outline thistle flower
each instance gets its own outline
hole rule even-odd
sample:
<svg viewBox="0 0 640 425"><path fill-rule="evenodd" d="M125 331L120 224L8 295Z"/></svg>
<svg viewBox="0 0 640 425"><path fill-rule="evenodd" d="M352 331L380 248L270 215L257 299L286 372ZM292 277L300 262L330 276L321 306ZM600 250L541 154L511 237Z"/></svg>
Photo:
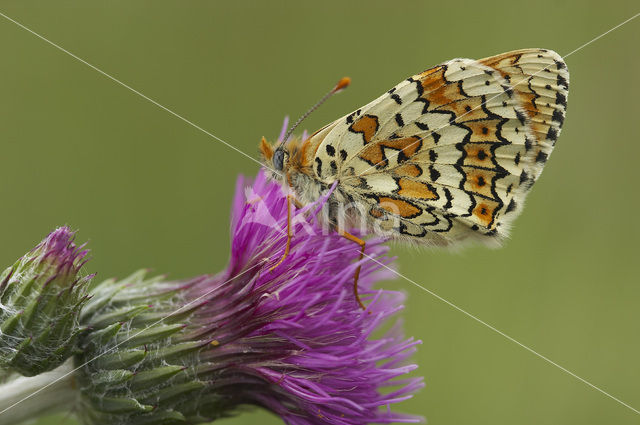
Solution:
<svg viewBox="0 0 640 425"><path fill-rule="evenodd" d="M199 423L230 415L241 405L257 405L272 411L289 424L355 424L401 422L418 422L419 418L392 412L391 405L406 399L423 384L420 378L405 376L417 366L405 363L419 342L402 337L399 324L381 332L380 327L403 307L401 293L372 289L374 282L390 276L374 262L363 260L360 282L361 296L368 306L366 311L360 310L351 288L358 252L354 244L334 233L326 235L313 220L313 213L325 200L293 213L294 236L289 256L273 270L269 269L280 259L286 239L287 199L278 183L268 182L262 172L244 194L245 181L240 178L233 207L231 257L227 270L215 276L203 276L186 281L167 282L161 278L147 279L142 271L120 282L108 281L96 287L81 320L93 330L81 339L82 353L75 360L81 366L77 379L82 395L79 411L86 424L132 424ZM376 240L368 242L367 255L389 264L384 244Z"/></svg>
<svg viewBox="0 0 640 425"><path fill-rule="evenodd" d="M33 376L54 369L63 363L71 355L77 336L84 330L79 326L78 317L81 308L87 300L87 284L92 276L79 277L79 271L86 261L88 251L75 245L73 241L74 233L65 227L61 227L50 234L38 245L0 275L0 367L13 370L25 376Z"/></svg>

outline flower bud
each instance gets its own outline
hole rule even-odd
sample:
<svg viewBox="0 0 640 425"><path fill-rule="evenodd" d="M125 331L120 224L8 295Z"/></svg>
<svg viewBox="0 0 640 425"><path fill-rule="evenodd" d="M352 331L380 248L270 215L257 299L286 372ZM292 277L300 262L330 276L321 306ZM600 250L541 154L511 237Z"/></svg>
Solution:
<svg viewBox="0 0 640 425"><path fill-rule="evenodd" d="M85 262L88 251L76 246L73 241L74 233L65 227L61 227L50 234L38 245L0 275L0 367L12 370L26 376L33 376L53 369L61 365L73 352L78 335L84 330L79 324L78 319L81 308L88 298L86 288L92 276L81 277L79 272Z"/></svg>

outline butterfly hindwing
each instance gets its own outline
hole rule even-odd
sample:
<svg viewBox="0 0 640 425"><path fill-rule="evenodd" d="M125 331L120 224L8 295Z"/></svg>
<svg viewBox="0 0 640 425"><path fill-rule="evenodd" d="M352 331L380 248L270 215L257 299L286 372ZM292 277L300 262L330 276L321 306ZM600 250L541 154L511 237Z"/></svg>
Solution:
<svg viewBox="0 0 640 425"><path fill-rule="evenodd" d="M447 244L469 238L492 239L506 235L509 224L518 213L528 191L539 175L557 140L565 115L569 76L565 64L555 52L539 49L526 49L479 60L455 59L409 78L369 104L338 120L319 133L315 141L316 179L327 182L339 180L341 190L364 200L370 207L369 215L399 234L438 244Z"/></svg>

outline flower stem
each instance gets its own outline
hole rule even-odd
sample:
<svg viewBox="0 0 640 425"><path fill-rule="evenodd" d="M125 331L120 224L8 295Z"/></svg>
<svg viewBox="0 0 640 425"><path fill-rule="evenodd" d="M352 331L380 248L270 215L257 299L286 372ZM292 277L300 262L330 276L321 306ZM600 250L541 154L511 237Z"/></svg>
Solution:
<svg viewBox="0 0 640 425"><path fill-rule="evenodd" d="M0 385L0 425L14 425L29 419L33 419L44 414L49 414L70 409L73 405L76 395L72 382L73 374L69 373L73 370L73 362L69 360L63 365L52 371L32 377L19 377Z"/></svg>

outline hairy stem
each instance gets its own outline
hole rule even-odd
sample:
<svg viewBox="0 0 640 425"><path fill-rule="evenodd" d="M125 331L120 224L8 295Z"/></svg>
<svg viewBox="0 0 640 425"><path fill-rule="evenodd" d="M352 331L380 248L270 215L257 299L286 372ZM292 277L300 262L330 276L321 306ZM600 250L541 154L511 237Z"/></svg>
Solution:
<svg viewBox="0 0 640 425"><path fill-rule="evenodd" d="M52 371L32 377L19 377L0 385L0 425L14 425L27 420L43 415L71 409L77 393L73 388L72 375L73 362L69 360L63 365Z"/></svg>

